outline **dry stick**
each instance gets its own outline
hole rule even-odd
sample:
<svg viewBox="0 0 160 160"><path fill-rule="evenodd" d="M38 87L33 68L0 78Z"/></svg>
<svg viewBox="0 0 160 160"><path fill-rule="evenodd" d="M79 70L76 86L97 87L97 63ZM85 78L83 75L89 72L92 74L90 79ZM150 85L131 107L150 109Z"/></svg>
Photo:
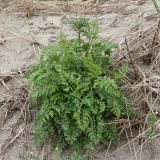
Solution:
<svg viewBox="0 0 160 160"><path fill-rule="evenodd" d="M151 139L152 135L155 135L153 134L157 131L155 129L147 138L141 145L136 152L138 153L142 148L144 145L149 139L150 137Z"/></svg>
<svg viewBox="0 0 160 160"><path fill-rule="evenodd" d="M0 73L0 76L8 78L7 77L7 76L10 77L15 76L15 77L20 75L22 73L28 71L32 69L33 68L23 68L20 70L15 70L17 71L11 72L7 74ZM21 70L21 73L20 72Z"/></svg>
<svg viewBox="0 0 160 160"><path fill-rule="evenodd" d="M141 31L140 32L135 38L130 41L130 43L132 43L138 38L141 36L146 35L146 36L153 32L155 29L155 24L150 27ZM120 42L123 43L123 42L124 41ZM132 46L131 49L132 51ZM147 32L148 32L148 33L147 34Z"/></svg>
<svg viewBox="0 0 160 160"><path fill-rule="evenodd" d="M2 152L6 152L5 151L10 145L10 144L14 142L16 138L18 138L21 133L25 131L25 128L26 126L22 129L21 130L9 143L9 144L6 145L2 150ZM22 108L20 116L22 115L23 110ZM19 117L16 123L17 123L20 117ZM28 98L27 96L26 100L27 102L27 98ZM25 101L24 106L26 103ZM0 158L3 158L3 154L2 157ZM23 118L26 119L26 117ZM27 139L26 142L27 144ZM14 122L14 124L15 124L15 123ZM25 135L25 137L26 137L26 136Z"/></svg>
<svg viewBox="0 0 160 160"><path fill-rule="evenodd" d="M133 59L135 60L141 58L149 54L148 52L152 51L152 48L150 48L144 51L137 52L138 56ZM158 44L153 47L156 49L160 47L160 44ZM148 44L148 46L149 46L149 45Z"/></svg>
<svg viewBox="0 0 160 160"><path fill-rule="evenodd" d="M135 38L130 41L130 43L132 43L141 36L143 36L145 33L145 35L149 35L151 33L155 30L155 24L150 27L146 29L138 31L140 32L137 33L139 33ZM122 44L126 41L125 40L120 43ZM124 56L125 55L123 55L120 60L122 60ZM130 50L132 50L133 47L132 46ZM120 38L125 36L120 36L122 37L117 37ZM136 59L138 58L134 58L134 60ZM147 34L147 32L148 32L148 33Z"/></svg>
<svg viewBox="0 0 160 160"><path fill-rule="evenodd" d="M148 58L146 59L150 59L151 63L153 60L153 53L155 48L156 42L156 38L158 37L160 26L160 21L159 19L158 26L155 30L155 32L151 46L151 54L150 52L147 56ZM152 67L151 68L152 70Z"/></svg>
<svg viewBox="0 0 160 160"><path fill-rule="evenodd" d="M151 71L151 70L155 68L156 67L155 64L157 61L160 55L158 54L154 61L151 63L153 63L150 68L148 72L147 73L148 75Z"/></svg>
<svg viewBox="0 0 160 160"><path fill-rule="evenodd" d="M125 128L125 130L128 123L133 123L132 127L134 124L140 123L139 122L140 120L145 118L146 116L146 114L141 114L143 115L138 115L140 116L135 119L131 120L125 119L121 119L113 120L113 122L107 123L102 123L105 124L124 124L125 126ZM122 128L124 127L124 126L123 127L119 127ZM120 137L120 134L119 135Z"/></svg>
<svg viewBox="0 0 160 160"><path fill-rule="evenodd" d="M143 130L144 131L147 121L147 120L149 117L150 112L154 113L153 108L156 103L158 100L160 96L160 94L155 100L155 101L152 105L151 107L149 103L146 99L146 103L149 108L149 111L145 119Z"/></svg>
<svg viewBox="0 0 160 160"><path fill-rule="evenodd" d="M110 141L108 146L107 149L106 154L105 152L105 157L106 157L111 146L111 141Z"/></svg>
<svg viewBox="0 0 160 160"><path fill-rule="evenodd" d="M41 160L44 160L44 150L45 144L42 149L42 151Z"/></svg>
<svg viewBox="0 0 160 160"><path fill-rule="evenodd" d="M34 56L36 56L37 55L35 45L32 41L32 44L34 52Z"/></svg>
<svg viewBox="0 0 160 160"><path fill-rule="evenodd" d="M4 82L11 81L9 80L14 79L19 82L20 85L25 85L17 78L15 78L21 75L23 78L23 72L27 71L25 70L20 70L20 69L16 72L18 73L4 74L0 75L0 77L5 77L1 79L0 80L0 84L1 82L4 86ZM25 89L28 91L26 87ZM1 106L0 108L1 110ZM27 70L28 70L28 69L27 68ZM8 89L9 91L9 88Z"/></svg>
<svg viewBox="0 0 160 160"><path fill-rule="evenodd" d="M128 122L124 122L124 123L120 132L118 135L118 137L122 137L121 136L126 128L127 124L126 123ZM127 118L127 120L128 120L128 119Z"/></svg>
<svg viewBox="0 0 160 160"><path fill-rule="evenodd" d="M19 79L19 80L14 77L14 76L9 76L9 75L6 75L6 76L4 75L4 76L2 75L2 77L4 77L4 78L0 79L0 82L8 91L11 92L11 90L9 88L6 84L5 82L7 82L10 81L12 78L15 79L22 84ZM21 73L21 72L20 72ZM1 75L0 76L1 76Z"/></svg>
<svg viewBox="0 0 160 160"><path fill-rule="evenodd" d="M14 123L10 126L9 126L8 130L14 126L16 125L14 124L17 124L19 120L23 114L23 110L22 108L20 114L16 120L16 122Z"/></svg>
<svg viewBox="0 0 160 160"><path fill-rule="evenodd" d="M160 132L159 134L153 136L149 139L153 139L156 138L160 136ZM159 143L160 145L160 142Z"/></svg>
<svg viewBox="0 0 160 160"><path fill-rule="evenodd" d="M147 128L143 133L141 133L136 137L132 139L132 140L121 147L109 154L106 156L108 157L112 155L125 147L130 143L136 140L146 133L152 128L151 127ZM160 120L159 120L155 123L156 126L159 122L160 124ZM106 160L107 160L107 159L106 158Z"/></svg>
<svg viewBox="0 0 160 160"><path fill-rule="evenodd" d="M27 141L21 144L17 147L15 149L11 150L4 155L6 156L6 155L18 150L18 149L27 143L29 142ZM3 157L4 156L0 157L3 158ZM1 159L0 158L0 160L1 160Z"/></svg>
<svg viewBox="0 0 160 160"><path fill-rule="evenodd" d="M153 137L156 138L156 142L157 141L159 146L160 146L160 142L158 138L157 137Z"/></svg>
<svg viewBox="0 0 160 160"><path fill-rule="evenodd" d="M135 62L132 57L131 52L128 45L126 38L125 37L125 42L127 49L128 52L127 52L132 66L134 70L135 76L138 80L139 75L138 72L138 71L136 67Z"/></svg>
<svg viewBox="0 0 160 160"><path fill-rule="evenodd" d="M146 79L144 78L146 82ZM143 77L145 77L144 75ZM145 75L145 74L144 74Z"/></svg>
<svg viewBox="0 0 160 160"><path fill-rule="evenodd" d="M135 91L130 97L131 97L135 98L133 100L133 104L134 106L140 97L141 97L140 92L141 87L137 87L139 88L132 88L136 90ZM137 105L138 107L139 103L141 103L140 101ZM134 86L133 85L133 87L134 87Z"/></svg>
<svg viewBox="0 0 160 160"><path fill-rule="evenodd" d="M10 93L11 91L4 81L2 79L1 83Z"/></svg>
<svg viewBox="0 0 160 160"><path fill-rule="evenodd" d="M132 127L130 122L129 119L130 121L129 112L127 106L126 107L126 108L128 116L129 126L129 130L131 134L132 138L133 137L133 133L131 127ZM132 142L134 151L136 153L136 148L134 142L135 141ZM137 160L137 156L135 153L136 160Z"/></svg>
<svg viewBox="0 0 160 160"><path fill-rule="evenodd" d="M17 139L15 138L18 138L21 133L22 132L25 128L21 130L21 132L20 132L12 139L10 141L3 149L2 147L2 152L6 152L5 151L10 145L11 144ZM2 109L13 97L12 95L1 107L0 109ZM20 116L16 122L17 123L19 119L23 113L22 114L23 110L25 110L23 105L23 109L21 111ZM28 98L27 96L25 103L23 104L26 105L26 102ZM2 157L0 158L3 158L3 154ZM22 93L25 94L25 93L26 92ZM19 97L22 98L24 97ZM20 98L20 100L21 100L21 99ZM20 103L20 102L19 101L19 103ZM7 113L6 112L6 114L7 114ZM5 117L6 119L6 116ZM25 121L25 118L24 119ZM15 123L14 122L14 124L15 124Z"/></svg>
<svg viewBox="0 0 160 160"><path fill-rule="evenodd" d="M147 116L144 124L142 132L143 131L145 130L147 120L151 111L153 112L153 109L154 105L158 99L159 98L158 96L154 104L150 107L150 106L147 100L146 88L147 87L143 86L144 96L144 108L149 108L150 109ZM157 33L159 33L160 23L160 22L159 20L158 27L156 30L155 34L153 38L152 45L152 49L154 49L155 41L156 41ZM143 137L142 139L142 144L143 142ZM152 56L152 53L151 54Z"/></svg>
<svg viewBox="0 0 160 160"><path fill-rule="evenodd" d="M129 144L129 148L131 156L133 154L131 144ZM126 137L128 142L129 142L129 137L127 131L125 130Z"/></svg>
<svg viewBox="0 0 160 160"><path fill-rule="evenodd" d="M7 143L9 144L5 146L2 150L3 153L10 145L12 143L16 140L17 137L19 137L19 135L23 132L24 128L22 129L21 130L9 143Z"/></svg>
<svg viewBox="0 0 160 160"><path fill-rule="evenodd" d="M145 130L145 126L148 118L151 111L154 112L153 109L153 108L155 104L159 98L159 96L158 96L155 101L150 108L150 110L147 115L145 119L144 125L142 131L143 133ZM141 143L142 143L140 147L137 151L137 154L139 150L140 151L141 149L141 153L140 156L142 153L142 148L144 144L145 144L147 140L145 140L144 142L143 137ZM146 100L148 107L149 105L149 104L147 100ZM148 137L147 139L149 139ZM154 130L154 132L155 132L155 131Z"/></svg>
<svg viewBox="0 0 160 160"><path fill-rule="evenodd" d="M149 117L151 110L153 112L152 108L153 108L154 105L153 104L151 108L149 105L149 101L148 103L146 96L146 91L144 86L144 90L145 98L144 96L145 104L144 103L145 107L147 104L148 109L149 107L150 109L145 119L144 126L143 124L142 132L146 131L145 130L147 121ZM140 154L141 157L142 155L143 147L142 147L146 141L147 140L144 140L143 136L141 139L140 145L141 143L141 147L137 150L137 154L139 150L141 151Z"/></svg>
<svg viewBox="0 0 160 160"><path fill-rule="evenodd" d="M8 105L7 104L13 97L13 95L11 96L5 101L4 100L4 104L0 107L0 110L4 108L6 106L4 105Z"/></svg>
<svg viewBox="0 0 160 160"><path fill-rule="evenodd" d="M144 119L145 118L147 114L142 114L138 116L136 117L138 118L132 119L131 120L127 118L128 119L114 119L113 122L107 123L103 123L106 124L126 124L130 122L131 123L137 123L141 120L139 119Z"/></svg>
<svg viewBox="0 0 160 160"><path fill-rule="evenodd" d="M157 30L156 28L155 34L153 38L152 45L152 49L154 47L156 40L158 34L159 34L160 25L160 21L159 19Z"/></svg>
<svg viewBox="0 0 160 160"><path fill-rule="evenodd" d="M6 121L8 115L9 109L5 109L5 115L2 121L2 124L3 126Z"/></svg>

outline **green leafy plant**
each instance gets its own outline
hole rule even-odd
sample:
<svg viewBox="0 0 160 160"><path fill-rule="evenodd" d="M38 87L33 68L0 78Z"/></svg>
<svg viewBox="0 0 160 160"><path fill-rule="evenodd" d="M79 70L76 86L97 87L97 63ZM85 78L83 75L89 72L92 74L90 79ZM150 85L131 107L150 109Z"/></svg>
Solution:
<svg viewBox="0 0 160 160"><path fill-rule="evenodd" d="M58 152L63 150L66 146L70 145L75 152L73 156L79 156L82 152L80 151L91 151L96 144L111 142L115 144L117 137L117 129L116 125L111 123L113 118L130 116L131 111L126 100L125 94L123 92L118 86L118 82L123 79L123 74L121 70L114 68L113 61L111 55L112 50L117 46L111 43L106 43L98 38L98 34L99 30L98 25L95 21L91 21L81 17L79 18L73 18L71 22L78 33L78 38L74 39L68 39L64 33L60 34L59 42L50 45L42 51L42 55L39 64L34 67L28 74L28 80L33 86L31 94L31 99L32 105L37 106L39 110L36 119L36 138L37 142L41 142L50 136L54 136L54 144Z"/></svg>

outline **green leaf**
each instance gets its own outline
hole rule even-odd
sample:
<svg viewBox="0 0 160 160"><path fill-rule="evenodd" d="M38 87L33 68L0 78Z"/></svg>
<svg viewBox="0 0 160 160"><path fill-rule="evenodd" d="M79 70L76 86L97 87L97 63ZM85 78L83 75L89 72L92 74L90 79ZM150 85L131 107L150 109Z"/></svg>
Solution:
<svg viewBox="0 0 160 160"><path fill-rule="evenodd" d="M61 33L58 42L50 45L43 49L42 52L39 64L35 65L27 74L27 78L29 82L33 87L30 95L30 99L32 106L37 106L38 110L35 123L35 138L38 143L42 142L51 136L54 141L55 148L62 150L64 150L67 145L71 146L74 152L72 158L74 160L82 159L82 155L86 150L88 154L93 149L94 145L111 142L114 143L117 139L117 127L115 124L111 125L105 125L109 122L112 122L113 118L118 117L128 117L128 115L132 115L131 109L126 99L126 96L119 86L117 82L124 81L124 76L127 72L127 67L123 67L120 69L115 68L111 55L112 50L117 47L114 43L107 43L98 38L99 27L97 23L98 22L81 17L77 18L73 18L72 23L78 34L78 38L68 39L64 33Z"/></svg>

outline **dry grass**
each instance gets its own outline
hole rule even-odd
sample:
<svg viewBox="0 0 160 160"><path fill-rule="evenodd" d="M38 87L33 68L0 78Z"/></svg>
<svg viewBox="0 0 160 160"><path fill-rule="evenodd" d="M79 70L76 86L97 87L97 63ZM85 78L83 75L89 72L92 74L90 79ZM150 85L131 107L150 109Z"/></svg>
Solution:
<svg viewBox="0 0 160 160"><path fill-rule="evenodd" d="M137 115L136 119L128 120L130 119L122 120L117 120L113 122L119 123L121 127L120 136L122 133L126 133L130 132L131 140L128 140L128 143L114 151L113 153L107 155L107 157L113 154L127 146L133 145L132 151L134 155L132 158L138 159L138 153L142 155L143 146L150 140L152 140L160 136L159 132L159 128L160 120L159 121L160 111L159 107L160 101L160 51L160 41L159 37L160 21L157 26L153 26L147 29L148 30L143 30L139 31L136 35L127 37L122 44L119 52L118 50L118 54L115 54L115 58L118 63L117 66L120 66L125 63L129 63L129 72L126 78L127 84L123 87L128 91L131 102L132 108L136 111ZM154 114L157 116L157 120L154 125L156 129L148 136L146 136L151 129L151 115ZM136 125L139 129L139 133L133 138L132 127ZM140 145L138 149L135 149L135 143L138 139Z"/></svg>
<svg viewBox="0 0 160 160"><path fill-rule="evenodd" d="M19 85L16 90L8 91L10 91L11 95L7 100L4 100L0 102L0 112L4 114L1 115L0 130L2 135L5 130L6 133L7 129L10 133L10 138L7 138L4 142L0 149L0 159L3 159L4 155L6 155L14 151L18 149L19 147L23 147L23 146L27 147L27 142L28 144L31 139L27 139L30 137L28 135L30 134L29 125L33 119L32 114L29 108L28 103L28 96L30 91L29 87L19 80L18 77L23 75L23 73L26 70L22 71L18 71L7 75L1 74L0 77L0 81L3 86L8 89L7 85L6 83L11 80L14 79L19 82ZM3 129L4 125L6 124L8 119L10 119L15 115L12 113L18 113L15 122L10 125L9 127L4 130ZM16 149L14 147L14 150L12 149L12 145L16 143L18 141L22 143L16 147Z"/></svg>

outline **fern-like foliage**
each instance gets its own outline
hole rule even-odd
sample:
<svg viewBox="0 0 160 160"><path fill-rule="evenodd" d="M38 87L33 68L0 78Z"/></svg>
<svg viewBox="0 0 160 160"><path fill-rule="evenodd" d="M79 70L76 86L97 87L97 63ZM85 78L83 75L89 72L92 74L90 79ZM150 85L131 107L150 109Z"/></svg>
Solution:
<svg viewBox="0 0 160 160"><path fill-rule="evenodd" d="M39 107L39 112L37 113L36 124L36 138L37 142L41 142L51 135L55 137L54 143L57 149L64 149L66 145L71 145L74 151L93 149L93 146L100 143L112 142L116 142L117 134L117 128L115 124L108 124L113 118L118 117L126 116L128 110L130 110L127 104L126 98L122 90L118 87L117 82L123 77L118 69L114 69L112 66L113 61L111 57L111 51L117 46L114 44L106 43L98 38L98 25L95 21L91 21L81 17L80 18L76 18L71 21L74 27L78 32L78 39L68 39L64 33L61 33L58 43L51 44L47 48L43 49L40 63L33 68L28 74L27 77L30 83L34 85L31 94L31 103Z"/></svg>

